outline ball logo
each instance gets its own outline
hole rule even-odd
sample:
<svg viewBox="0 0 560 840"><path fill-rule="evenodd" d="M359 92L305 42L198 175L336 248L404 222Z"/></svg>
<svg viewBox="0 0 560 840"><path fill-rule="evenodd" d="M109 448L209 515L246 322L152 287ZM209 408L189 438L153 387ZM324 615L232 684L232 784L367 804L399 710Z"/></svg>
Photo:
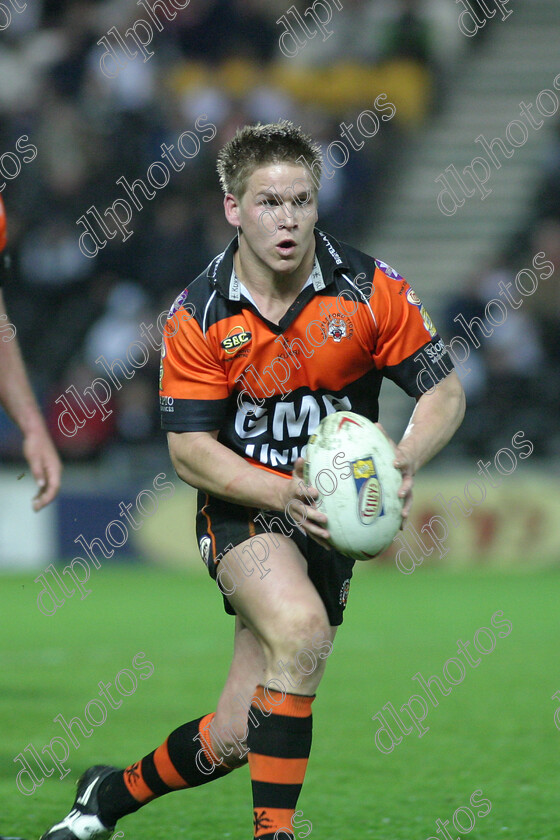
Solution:
<svg viewBox="0 0 560 840"><path fill-rule="evenodd" d="M377 518L381 510L382 494L380 483L376 477L370 477L362 486L359 493L358 506L360 521L367 525L372 524Z"/></svg>
<svg viewBox="0 0 560 840"><path fill-rule="evenodd" d="M352 471L357 494L357 504L359 520L363 525L369 525L376 521L379 515L383 514L382 501L382 489L378 478L373 456L355 459L351 464Z"/></svg>
<svg viewBox="0 0 560 840"><path fill-rule="evenodd" d="M366 479L374 475L375 473L373 462L371 458L355 461L353 467L354 479Z"/></svg>
<svg viewBox="0 0 560 840"><path fill-rule="evenodd" d="M362 428L361 424L355 420L350 417L343 415L342 419L340 421L338 426L338 430L340 430L346 423L355 425L359 427L360 428Z"/></svg>

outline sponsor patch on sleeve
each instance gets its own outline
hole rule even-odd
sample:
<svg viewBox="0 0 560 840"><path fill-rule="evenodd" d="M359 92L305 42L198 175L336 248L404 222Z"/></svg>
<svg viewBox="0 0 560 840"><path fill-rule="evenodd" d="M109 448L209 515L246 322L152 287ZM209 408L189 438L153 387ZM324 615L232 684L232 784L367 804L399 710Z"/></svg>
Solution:
<svg viewBox="0 0 560 840"><path fill-rule="evenodd" d="M401 281L405 279L397 272L393 268L383 261L376 259L375 262L378 268L379 268L388 276L396 280Z"/></svg>
<svg viewBox="0 0 560 840"><path fill-rule="evenodd" d="M179 310L186 300L188 296L188 288L185 288L176 298L171 307L168 314L168 319L172 318L175 313Z"/></svg>

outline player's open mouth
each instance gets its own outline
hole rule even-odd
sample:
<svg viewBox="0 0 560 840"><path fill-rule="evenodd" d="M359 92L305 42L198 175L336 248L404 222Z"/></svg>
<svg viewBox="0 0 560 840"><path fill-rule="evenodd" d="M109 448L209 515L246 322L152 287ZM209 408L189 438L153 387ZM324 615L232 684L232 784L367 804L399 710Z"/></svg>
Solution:
<svg viewBox="0 0 560 840"><path fill-rule="evenodd" d="M282 256L288 256L292 254L295 249L296 245L294 239L286 238L276 245L276 248Z"/></svg>

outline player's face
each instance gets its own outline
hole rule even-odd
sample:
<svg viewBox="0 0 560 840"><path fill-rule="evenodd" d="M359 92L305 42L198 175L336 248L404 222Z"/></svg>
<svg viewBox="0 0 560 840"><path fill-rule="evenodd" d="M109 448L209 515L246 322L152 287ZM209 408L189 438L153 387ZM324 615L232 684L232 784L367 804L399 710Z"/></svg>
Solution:
<svg viewBox="0 0 560 840"><path fill-rule="evenodd" d="M255 260L277 274L290 274L296 271L305 259L313 253L315 245L313 230L317 220L317 201L311 177L307 169L296 164L283 163L266 165L255 170L248 180L247 187L241 199L237 199L230 193L225 198L226 217L230 223L241 229L240 246Z"/></svg>

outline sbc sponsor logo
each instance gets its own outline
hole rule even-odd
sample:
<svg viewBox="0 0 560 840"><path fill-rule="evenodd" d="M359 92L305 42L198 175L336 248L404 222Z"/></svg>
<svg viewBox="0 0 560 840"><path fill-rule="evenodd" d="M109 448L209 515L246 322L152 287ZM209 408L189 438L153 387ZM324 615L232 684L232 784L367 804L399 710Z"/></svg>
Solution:
<svg viewBox="0 0 560 840"><path fill-rule="evenodd" d="M241 347L250 342L252 338L252 333L245 331L242 327L238 326L231 329L225 339L221 341L221 346L227 354L233 354Z"/></svg>

